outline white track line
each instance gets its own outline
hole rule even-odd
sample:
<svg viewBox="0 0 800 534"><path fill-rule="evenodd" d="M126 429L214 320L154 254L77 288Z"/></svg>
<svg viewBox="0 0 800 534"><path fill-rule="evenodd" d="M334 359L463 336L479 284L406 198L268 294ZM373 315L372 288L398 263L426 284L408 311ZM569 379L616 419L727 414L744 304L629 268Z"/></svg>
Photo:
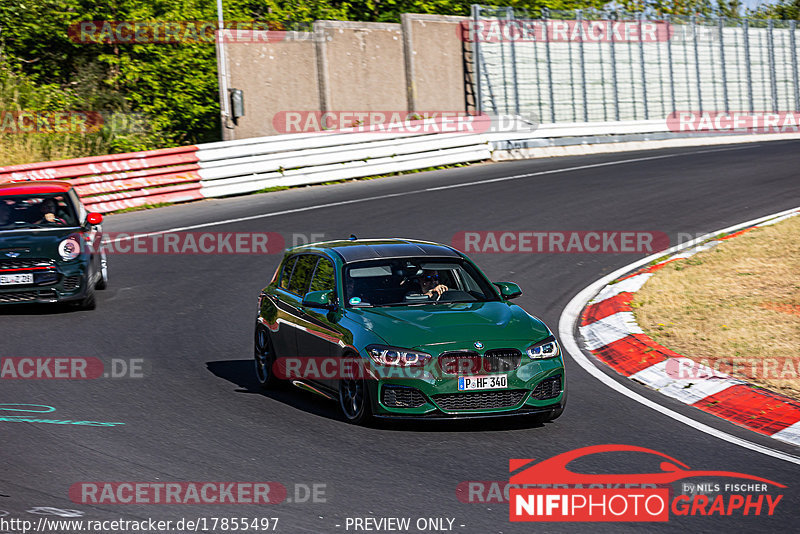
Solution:
<svg viewBox="0 0 800 534"><path fill-rule="evenodd" d="M605 285L621 276L668 254L685 249L721 233L733 232L773 218L783 216L800 209L799 207L739 224L707 234L685 244L675 246L668 250L657 253L632 263L615 271L596 281L581 291L567 304L559 320L559 336L562 344L570 355L584 370L607 386L637 402L688 426L722 440L766 455L800 465L800 457L767 447L727 433L690 418L654 402L626 387L613 378L607 375L591 362L580 348L574 336L575 329L581 312L585 306Z"/></svg>
<svg viewBox="0 0 800 534"><path fill-rule="evenodd" d="M298 208L242 217L197 224L122 237L112 240L111 242L124 241L137 238L222 225L285 215L320 209L398 197L416 194L498 182L588 169L616 165L699 154L735 150L741 150L745 147L738 146L730 148L712 149L646 157L617 160L601 163L547 170L523 174L441 186L402 192L314 205ZM753 148L760 145L753 145L746 148Z"/></svg>

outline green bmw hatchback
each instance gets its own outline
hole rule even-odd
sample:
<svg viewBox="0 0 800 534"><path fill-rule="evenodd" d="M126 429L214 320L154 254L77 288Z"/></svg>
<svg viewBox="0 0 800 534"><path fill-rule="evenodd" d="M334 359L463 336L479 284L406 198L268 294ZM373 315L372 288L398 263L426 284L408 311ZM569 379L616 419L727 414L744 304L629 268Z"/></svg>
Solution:
<svg viewBox="0 0 800 534"><path fill-rule="evenodd" d="M261 387L272 388L289 383L337 401L346 420L360 425L373 417L390 418L447 419L527 415L542 423L560 417L566 402L564 365L558 341L544 323L510 301L522 294L517 284L506 282L492 283L466 255L446 245L406 239L362 240L353 239L305 245L288 250L269 285L261 291L255 331L255 372Z"/></svg>

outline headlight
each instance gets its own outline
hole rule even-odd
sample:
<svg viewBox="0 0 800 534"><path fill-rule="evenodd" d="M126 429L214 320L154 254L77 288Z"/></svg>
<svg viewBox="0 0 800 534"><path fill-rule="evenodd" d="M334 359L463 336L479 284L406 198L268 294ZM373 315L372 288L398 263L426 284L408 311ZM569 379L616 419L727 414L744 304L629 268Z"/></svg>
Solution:
<svg viewBox="0 0 800 534"><path fill-rule="evenodd" d="M81 252L81 245L77 238L73 236L70 236L60 242L58 248L58 253L64 261L68 261L73 260L79 256Z"/></svg>
<svg viewBox="0 0 800 534"><path fill-rule="evenodd" d="M554 358L560 355L560 349L555 337L551 335L547 338L533 345L527 349L527 355L532 359L541 359Z"/></svg>
<svg viewBox="0 0 800 534"><path fill-rule="evenodd" d="M419 367L423 366L431 359L431 355L426 353L391 347L378 345L370 345L365 349L374 362L380 365L407 367Z"/></svg>

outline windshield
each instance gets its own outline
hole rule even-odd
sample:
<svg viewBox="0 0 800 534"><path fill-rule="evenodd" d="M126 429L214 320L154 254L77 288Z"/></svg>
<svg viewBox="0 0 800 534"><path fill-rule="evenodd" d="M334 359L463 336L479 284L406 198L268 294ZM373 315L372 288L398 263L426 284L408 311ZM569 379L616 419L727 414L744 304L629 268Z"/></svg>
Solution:
<svg viewBox="0 0 800 534"><path fill-rule="evenodd" d="M0 230L4 230L24 228L40 228L77 226L75 211L69 198L66 194L50 194L52 195L17 196L0 197Z"/></svg>
<svg viewBox="0 0 800 534"><path fill-rule="evenodd" d="M462 260L419 258L406 258L402 259L383 259L355 263L347 266L345 270L345 301L349 307L366 307L407 305L451 302L482 302L499 300L488 281L470 264Z"/></svg>

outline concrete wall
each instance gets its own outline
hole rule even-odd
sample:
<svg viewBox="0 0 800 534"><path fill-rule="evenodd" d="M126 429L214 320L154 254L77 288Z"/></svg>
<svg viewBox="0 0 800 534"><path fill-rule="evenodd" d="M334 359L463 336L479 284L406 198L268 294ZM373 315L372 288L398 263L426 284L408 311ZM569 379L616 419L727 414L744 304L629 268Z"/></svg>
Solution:
<svg viewBox="0 0 800 534"><path fill-rule="evenodd" d="M353 111L407 110L403 40L400 24L392 24L328 21L317 21L314 26L318 43L317 52L320 56L325 87L325 96L322 111Z"/></svg>
<svg viewBox="0 0 800 534"><path fill-rule="evenodd" d="M463 17L411 14L404 14L402 18L403 32L405 43L409 110L417 111L443 110L448 111L465 111L463 52L459 29L462 21L469 20Z"/></svg>
<svg viewBox="0 0 800 534"><path fill-rule="evenodd" d="M237 139L275 134L272 122L273 116L280 111L291 110L318 110L320 99L319 77L313 35L305 32L287 32L286 39L276 42L239 42L225 43L229 87L243 90L245 101L245 116L238 119L238 124L228 123L234 129L226 128L223 119L223 139Z"/></svg>
<svg viewBox="0 0 800 534"><path fill-rule="evenodd" d="M223 115L223 140L238 139L283 133L274 129L273 117L281 112L292 111L465 111L464 73L459 24L467 18L413 14L403 16L401 24L324 21L314 22L314 33L287 32L285 40L264 43L256 31L252 42L226 42L218 52L218 65L224 52L226 70L220 69L220 96L228 99L227 88L236 88L244 91L245 114L236 124L224 118L225 106L221 106Z"/></svg>

